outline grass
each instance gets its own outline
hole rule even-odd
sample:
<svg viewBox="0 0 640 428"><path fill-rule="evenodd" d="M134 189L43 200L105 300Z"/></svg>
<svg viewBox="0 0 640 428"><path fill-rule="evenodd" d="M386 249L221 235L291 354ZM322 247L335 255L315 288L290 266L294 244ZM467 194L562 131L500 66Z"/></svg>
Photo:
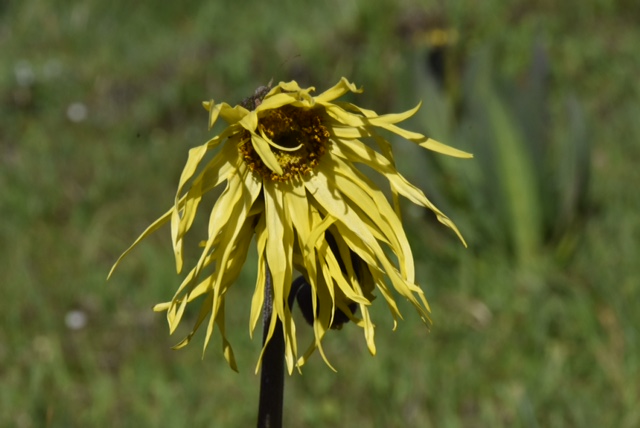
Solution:
<svg viewBox="0 0 640 428"><path fill-rule="evenodd" d="M107 284L104 278L118 255L170 203L188 147L207 141L206 113L199 103L207 99L238 101L269 80L295 80L322 90L344 75L366 88L358 103L381 112L407 109L423 98L425 105L411 127L477 153L476 160L448 162L415 151L399 141L400 167L458 222L471 247L466 250L420 211L405 205L405 218L417 260L418 278L431 302L435 324L430 335L407 305L401 305L405 319L394 333L383 305L376 305L378 356L369 356L360 330L349 326L328 338L326 348L339 373L332 373L316 355L300 375L286 379L285 426L443 427L636 426L640 423L639 291L640 197L634 186L640 181L639 60L635 50L640 34L632 18L640 12L632 1L545 2L517 1L507 8L497 1L475 2L319 2L310 9L293 1L274 8L261 1L241 9L219 2L158 3L91 0L75 4L59 1L25 0L0 5L0 282L0 426L250 426L255 423L259 380L253 373L260 345L248 337L248 301L255 274L250 262L230 297L228 327L241 372L228 370L215 339L203 359L198 341L178 353L169 349L179 338L169 337L164 320L149 308L168 298L177 284L167 231L158 234L135 252ZM444 49L445 78L441 84L425 72L427 60L436 49L427 42L430 28L455 28L457 40ZM536 45L542 47L548 67L542 99L527 89ZM500 147L532 171L525 180L492 154ZM589 172L581 201L568 193L582 167ZM64 320L75 310L86 316L86 326L74 331ZM480 71L484 54L491 60L485 78ZM74 103L81 121L69 119ZM537 196L519 203L524 191ZM535 110L519 110L519 100ZM523 145L514 152L510 141Z"/></svg>

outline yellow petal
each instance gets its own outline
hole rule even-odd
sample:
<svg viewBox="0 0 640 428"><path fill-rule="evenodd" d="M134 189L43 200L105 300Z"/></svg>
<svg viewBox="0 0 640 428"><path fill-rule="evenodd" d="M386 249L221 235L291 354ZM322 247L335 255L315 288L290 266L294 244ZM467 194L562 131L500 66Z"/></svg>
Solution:
<svg viewBox="0 0 640 428"><path fill-rule="evenodd" d="M188 301L184 300L178 303L180 304L176 307L174 306L175 311L168 311L167 315L168 321L170 328L170 335L174 332L182 317L186 308Z"/></svg>
<svg viewBox="0 0 640 428"><path fill-rule="evenodd" d="M466 247L466 242L453 222L445 215L432 203L428 200L422 191L414 186L409 182L391 165L387 159L358 140L349 140L338 144L334 144L330 146L330 151L334 154L350 161L362 163L372 168L386 177L400 194L416 204L426 207L433 211L439 221L453 230Z"/></svg>
<svg viewBox="0 0 640 428"><path fill-rule="evenodd" d="M371 254L376 252L374 247L379 245L371 232L357 215L350 208L343 199L329 190L327 179L325 174L321 173L322 163L318 167L318 173L305 182L305 186L314 199L330 215L340 221L340 224L346 225L366 246L357 246L352 248L364 261L371 265L378 264L371 258ZM344 239L349 239L348 233Z"/></svg>
<svg viewBox="0 0 640 428"><path fill-rule="evenodd" d="M350 103L341 101L337 101L333 103L347 111L351 111L356 113L360 113L364 116L370 118L380 116L374 110L366 109L357 105Z"/></svg>
<svg viewBox="0 0 640 428"><path fill-rule="evenodd" d="M232 348L229 342L226 338L225 317L225 307L226 306L222 305L219 317L217 321L219 329L221 334L222 342L222 348L223 354L228 363L232 370L238 372L237 364L235 358Z"/></svg>
<svg viewBox="0 0 640 428"><path fill-rule="evenodd" d="M419 290L418 287L402 278L400 274L390 261L382 249L369 230L352 210L343 208L344 204L336 203L336 197L331 191L321 165L318 169L318 174L307 182L307 187L316 200L333 216L340 221L336 225L344 233L347 228L353 231L374 254L393 284L394 288L402 295L412 302L421 315L426 316L426 310L422 308L413 295L412 290ZM354 247L354 252L358 249Z"/></svg>
<svg viewBox="0 0 640 428"><path fill-rule="evenodd" d="M324 258L325 263L323 264L327 269L330 276L336 283L348 299L358 303L367 304L371 303L366 298L361 295L356 293L350 284L346 280L338 262L335 256L324 240L324 245L321 249L320 255Z"/></svg>
<svg viewBox="0 0 640 428"><path fill-rule="evenodd" d="M401 122L413 116L420 108L422 103L420 102L417 106L412 109L406 111L401 113L396 113L376 116L368 117L369 124L375 126L380 126L388 124L393 124Z"/></svg>
<svg viewBox="0 0 640 428"><path fill-rule="evenodd" d="M393 124L404 120L413 115L419 108L421 104L412 109L402 113L379 116L372 116L374 112L368 111L371 117L363 117L357 114L353 114L334 104L325 106L326 113L332 118L348 127L363 128L362 134L370 133L365 129L373 127L380 127L396 134L419 145L424 148L451 156L463 158L473 158L472 154L451 147L426 137L420 133L412 132L401 128ZM346 135L346 138L354 138L355 132L340 129L337 131Z"/></svg>
<svg viewBox="0 0 640 428"><path fill-rule="evenodd" d="M261 366L263 356L266 349L266 344L270 341L273 336L278 318L277 314L274 312L272 312L271 318L272 319L268 320L269 324L269 328L267 334L263 338L264 345L260 353L254 374L258 374Z"/></svg>
<svg viewBox="0 0 640 428"><path fill-rule="evenodd" d="M255 110L259 116L259 112L279 108L285 105L291 104L298 100L298 99L295 93L288 93L281 93L268 97L267 96Z"/></svg>
<svg viewBox="0 0 640 428"><path fill-rule="evenodd" d="M256 243L258 255L258 272L255 289L252 297L250 313L250 335L253 339L253 333L262 314L262 310L264 301L264 290L266 279L266 244L268 235L266 229L266 216L262 214L256 227Z"/></svg>
<svg viewBox="0 0 640 428"><path fill-rule="evenodd" d="M408 131L397 126L393 125L379 124L380 127L394 133L427 149L447 155L460 158L473 158L472 154L454 148L427 137L419 133Z"/></svg>
<svg viewBox="0 0 640 428"><path fill-rule="evenodd" d="M302 90L296 81L290 81L288 82L281 82L276 86L280 89L285 92L297 92L302 91ZM307 89L308 90L315 90L314 86Z"/></svg>
<svg viewBox="0 0 640 428"><path fill-rule="evenodd" d="M239 105L232 108L228 103L215 104L213 100L202 103L205 109L209 111L209 130L213 127L219 116L220 116L229 124L233 124L238 122L250 112L247 109Z"/></svg>
<svg viewBox="0 0 640 428"><path fill-rule="evenodd" d="M335 137L342 139L357 139L361 138L370 137L371 133L367 129L362 127L342 126L334 125L329 128L331 134Z"/></svg>
<svg viewBox="0 0 640 428"><path fill-rule="evenodd" d="M414 281L414 272L413 255L402 224L400 220L382 192L375 188L374 184L355 168L350 168L346 163L335 158L336 173L328 179L334 182L334 186L362 209L383 233L391 244L392 249L398 258L404 275L410 283Z"/></svg>
<svg viewBox="0 0 640 428"><path fill-rule="evenodd" d="M303 264L308 276L309 283L315 290L317 271L315 254L312 250L313 246L306 247L306 244L311 241L310 236L312 229L314 229L314 217L312 213L312 208L309 204L305 188L297 178L295 178L290 192L285 193L285 206L289 211L290 216L298 238L299 246L303 253Z"/></svg>
<svg viewBox="0 0 640 428"><path fill-rule="evenodd" d="M328 104L324 105L326 114L335 120L339 123L351 127L360 128L364 128L368 125L367 119L359 115L348 112L340 107L334 104Z"/></svg>
<svg viewBox="0 0 640 428"><path fill-rule="evenodd" d="M283 171L277 159L272 151L271 151L269 143L256 133L252 131L252 137L251 142L253 147L267 167L279 175L283 175Z"/></svg>
<svg viewBox="0 0 640 428"><path fill-rule="evenodd" d="M203 268L213 259L218 267L217 274L212 285L214 292L219 294L228 260L234 247L234 243L241 230L255 200L260 193L261 183L242 165L236 174L231 176L227 187L213 207L209 221L209 236L199 260L195 266L193 275L195 280ZM215 254L211 253L215 244L216 245ZM220 303L214 301L214 306Z"/></svg>
<svg viewBox="0 0 640 428"><path fill-rule="evenodd" d="M224 273L220 286L223 293L229 286L235 282L241 272L243 266L251 243L251 239L254 232L254 217L248 217L245 221L240 232L236 237L232 246L232 251L225 266L221 269ZM212 278L214 273L194 287L187 293L186 298L189 303L207 292L211 291L214 282ZM220 248L219 245L207 259L218 260L220 256ZM183 283L191 283L194 269ZM176 299L184 287L181 285L176 294ZM203 264L208 265L212 261L208 260Z"/></svg>
<svg viewBox="0 0 640 428"><path fill-rule="evenodd" d="M385 282L385 277L379 272L374 271L372 274L376 286L382 295L392 315L394 322L393 330L395 330L397 326L397 320L403 318L399 309L391 292L387 286Z"/></svg>
<svg viewBox="0 0 640 428"><path fill-rule="evenodd" d="M199 164L204 157L208 150L208 144L203 144L203 145L195 147L189 150L188 158L184 168L181 174L179 181L177 194L181 193L182 189L188 180L192 177L196 170Z"/></svg>
<svg viewBox="0 0 640 428"><path fill-rule="evenodd" d="M340 81L334 86L316 97L315 98L316 102L321 103L327 103L336 99L348 92L358 93L362 93L364 91L362 89L358 89L354 84L349 82L346 78L342 77Z"/></svg>
<svg viewBox="0 0 640 428"><path fill-rule="evenodd" d="M149 226L145 230L134 242L128 249L123 252L114 264L111 269L108 275L107 280L111 277L113 273L116 268L120 263L124 257L130 253L142 240L157 230L169 221L174 208L172 208L164 214Z"/></svg>
<svg viewBox="0 0 640 428"><path fill-rule="evenodd" d="M285 359L290 373L292 372L297 356L297 347L295 337L295 329L291 315L290 309L286 303L290 292L292 279L293 229L288 214L285 210L282 196L291 185L287 183L267 182L264 186L266 223L268 234L266 251L267 265L271 273L274 297L274 310L282 322L285 342Z"/></svg>
<svg viewBox="0 0 640 428"><path fill-rule="evenodd" d="M203 301L201 305L200 311L193 328L191 332L181 341L177 344L172 347L172 349L180 349L187 345L191 340L195 333L206 317L210 312L210 307L212 299L212 296L208 296L208 298Z"/></svg>
<svg viewBox="0 0 640 428"><path fill-rule="evenodd" d="M230 125L240 122L245 116L249 114L249 110L240 105L234 106L233 108L228 105L224 103L219 115Z"/></svg>
<svg viewBox="0 0 640 428"><path fill-rule="evenodd" d="M193 223L199 203L203 195L223 182L227 180L230 174L235 172L237 168L237 151L232 144L228 144L223 147L221 152L217 155L207 164L202 172L194 179L191 187L183 198L185 202L180 205L182 214L179 218L180 219L177 232L174 238L174 245L178 245Z"/></svg>
<svg viewBox="0 0 640 428"><path fill-rule="evenodd" d="M239 124L241 126L245 129L251 132L255 131L258 125L258 117L257 112L254 110L249 112L247 115L243 117Z"/></svg>
<svg viewBox="0 0 640 428"><path fill-rule="evenodd" d="M360 305L360 309L363 315L365 333L365 337L368 349L371 355L376 355L375 336L375 326L372 321L367 307L363 305Z"/></svg>
<svg viewBox="0 0 640 428"><path fill-rule="evenodd" d="M240 179L237 175L232 175L225 189L215 204L210 214L209 221L209 235L204 248L198 261L194 269L194 278L197 278L205 265L205 261L212 250L220 231L232 217L234 213L234 208L238 203L242 196Z"/></svg>
<svg viewBox="0 0 640 428"><path fill-rule="evenodd" d="M267 137L263 130L260 130L260 136L271 146L277 149L284 151L293 152L298 150L303 147L304 143L301 143L297 146L293 147L289 147L281 146L277 144L273 141Z"/></svg>

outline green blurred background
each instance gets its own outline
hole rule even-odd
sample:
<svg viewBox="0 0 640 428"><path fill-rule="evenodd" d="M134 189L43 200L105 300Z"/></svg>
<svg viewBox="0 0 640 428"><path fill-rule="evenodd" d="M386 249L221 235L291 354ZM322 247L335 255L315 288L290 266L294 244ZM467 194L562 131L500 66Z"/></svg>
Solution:
<svg viewBox="0 0 640 428"><path fill-rule="evenodd" d="M221 1L160 2L112 0L3 0L0 11L0 427L132 426L246 427L255 425L259 379L254 373L261 340L248 338L249 299L256 273L251 261L229 298L227 329L238 358L239 375L226 366L216 339L201 359L202 335L183 351L170 351L184 330L170 338L164 317L151 311L152 304L169 299L181 278L175 274L167 228L150 239L126 260L109 283L104 280L113 262L132 240L170 205L188 149L209 139L202 100L237 102L266 82L294 79L323 91L344 75L366 90L353 101L382 113L406 110L422 99L425 105L407 126L475 154L475 160L448 159L397 141L398 167L456 221L469 243L468 250L421 209L404 204L404 218L417 259L418 279L432 304L434 325L430 334L407 304L400 305L406 317L395 333L383 302L375 304L378 356L368 355L361 330L350 325L326 339L326 350L338 373L331 372L316 354L300 374L286 379L285 425L292 427L525 427L640 426L640 312L637 307L640 294L640 120L639 2L629 0L551 1L402 1L246 2L244 7ZM301 325L301 340L309 339L309 329Z"/></svg>

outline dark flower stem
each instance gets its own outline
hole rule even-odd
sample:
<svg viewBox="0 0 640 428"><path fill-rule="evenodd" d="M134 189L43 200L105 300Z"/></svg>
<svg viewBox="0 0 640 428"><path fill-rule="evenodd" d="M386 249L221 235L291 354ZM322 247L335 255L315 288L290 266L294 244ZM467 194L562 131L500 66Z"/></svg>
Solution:
<svg viewBox="0 0 640 428"><path fill-rule="evenodd" d="M278 318L276 322L275 330L264 352L262 359L258 422L258 428L282 428L283 397L284 385L284 339L281 322ZM263 346L267 338L270 324L273 314L273 289L272 278L268 266L266 272L266 281L264 294L263 319Z"/></svg>

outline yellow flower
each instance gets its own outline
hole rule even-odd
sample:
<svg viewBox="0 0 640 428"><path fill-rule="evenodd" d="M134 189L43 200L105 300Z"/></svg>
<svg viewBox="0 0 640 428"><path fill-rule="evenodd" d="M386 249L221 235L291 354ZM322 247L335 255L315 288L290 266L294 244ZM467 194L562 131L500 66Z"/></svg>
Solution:
<svg viewBox="0 0 640 428"><path fill-rule="evenodd" d="M216 324L221 332L224 355L232 368L236 369L235 359L225 333L225 295L240 274L254 233L258 252L258 276L251 303L250 332L254 331L262 311L267 268L271 273L273 288L273 314L267 339L272 338L277 318L281 321L285 340L285 357L290 374L296 365L300 367L317 347L326 361L321 342L327 331L349 319L363 328L369 351L375 355L374 326L368 311L376 288L385 300L395 321L401 316L393 294L409 299L427 324L429 308L423 292L415 283L413 256L399 216L398 194L433 211L440 222L451 228L462 238L453 223L397 171L389 142L377 133L378 128L394 133L427 149L458 157L472 156L419 134L402 129L396 124L412 116L421 105L403 113L382 115L355 105L335 100L348 92L362 92L343 77L338 84L318 96L311 95L315 88L301 89L295 81L256 91L256 95L233 107L225 103L204 102L211 128L220 117L229 125L222 133L201 146L191 149L180 179L174 206L145 230L115 264L143 239L169 221L178 273L183 267L182 249L184 237L191 227L204 194L224 184L225 188L210 211L207 237L199 260L186 277L170 302L155 305L155 311L166 311L171 332L175 331L189 303L202 297L201 309L193 330L176 348L186 345L200 325L209 317L205 339L205 349ZM303 355L298 357L296 329L288 299L295 270L301 273L309 287L311 314L315 339ZM381 190L357 168L356 164L364 165L381 174L389 181L395 208L391 205ZM204 156L216 149L217 153L207 163Z"/></svg>

